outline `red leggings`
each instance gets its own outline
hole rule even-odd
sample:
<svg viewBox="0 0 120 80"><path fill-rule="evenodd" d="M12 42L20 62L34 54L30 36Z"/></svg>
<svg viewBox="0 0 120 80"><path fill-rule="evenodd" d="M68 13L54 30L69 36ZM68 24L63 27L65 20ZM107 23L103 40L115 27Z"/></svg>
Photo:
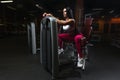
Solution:
<svg viewBox="0 0 120 80"><path fill-rule="evenodd" d="M85 37L82 35L84 34L77 34L74 39L76 48L77 49L77 53L78 53L80 58L83 58L82 50L81 45L81 38Z"/></svg>
<svg viewBox="0 0 120 80"><path fill-rule="evenodd" d="M63 34L58 34L58 44L60 48L63 48L63 42L66 41L74 41L74 36L69 35L71 34L65 33L61 33Z"/></svg>
<svg viewBox="0 0 120 80"><path fill-rule="evenodd" d="M72 35L65 33L61 33L63 34L58 34L58 43L61 49L62 47L63 49L63 42L66 41L75 41L75 45L77 50L78 55L79 53L80 58L84 57L83 56L81 46L81 38L83 38L83 35L82 34L78 34L75 36L70 36Z"/></svg>

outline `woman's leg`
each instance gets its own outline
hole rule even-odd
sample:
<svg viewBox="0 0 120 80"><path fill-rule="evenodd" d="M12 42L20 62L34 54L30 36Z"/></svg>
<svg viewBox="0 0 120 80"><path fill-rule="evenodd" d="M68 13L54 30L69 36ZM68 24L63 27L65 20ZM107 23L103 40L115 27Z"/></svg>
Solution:
<svg viewBox="0 0 120 80"><path fill-rule="evenodd" d="M78 67L82 67L83 65L83 57L81 45L81 38L83 38L83 35L81 34L77 34L79 35L76 35L74 39L75 41L75 45L77 50L78 56L77 68Z"/></svg>
<svg viewBox="0 0 120 80"><path fill-rule="evenodd" d="M83 38L83 34L78 34L77 36L76 34L74 41L75 39L75 45L77 50L77 54L78 53L80 58L84 58L83 57L81 46L81 38Z"/></svg>
<svg viewBox="0 0 120 80"><path fill-rule="evenodd" d="M70 36L72 35L65 33L61 33L63 34L58 34L58 44L60 48L63 48L63 41L74 41L74 36Z"/></svg>

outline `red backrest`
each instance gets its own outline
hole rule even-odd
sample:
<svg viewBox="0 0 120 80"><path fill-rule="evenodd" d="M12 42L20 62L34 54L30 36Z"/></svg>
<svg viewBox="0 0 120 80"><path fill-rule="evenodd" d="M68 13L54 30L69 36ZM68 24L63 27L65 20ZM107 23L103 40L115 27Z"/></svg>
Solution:
<svg viewBox="0 0 120 80"><path fill-rule="evenodd" d="M92 30L92 25L91 27L93 18L86 18L84 24L84 33L83 31L84 36L88 39L86 40L89 40Z"/></svg>

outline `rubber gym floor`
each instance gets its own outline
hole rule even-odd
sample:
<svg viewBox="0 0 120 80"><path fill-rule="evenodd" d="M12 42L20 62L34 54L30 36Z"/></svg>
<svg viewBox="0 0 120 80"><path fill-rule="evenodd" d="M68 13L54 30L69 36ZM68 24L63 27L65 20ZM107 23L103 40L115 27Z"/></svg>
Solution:
<svg viewBox="0 0 120 80"><path fill-rule="evenodd" d="M40 63L40 58L39 54L33 55L29 52L28 48L27 35L13 35L11 36L4 36L0 38L0 80L51 80L51 75L43 69L42 65ZM85 71L80 70L82 69L76 69L75 71L67 70L69 71L65 74L68 76L62 75L65 76L57 80L119 80L120 78L119 73L120 75L120 49L110 45L110 44L103 43L97 42L99 43L93 43L93 46L90 46L89 49L89 61L87 62L87 66Z"/></svg>

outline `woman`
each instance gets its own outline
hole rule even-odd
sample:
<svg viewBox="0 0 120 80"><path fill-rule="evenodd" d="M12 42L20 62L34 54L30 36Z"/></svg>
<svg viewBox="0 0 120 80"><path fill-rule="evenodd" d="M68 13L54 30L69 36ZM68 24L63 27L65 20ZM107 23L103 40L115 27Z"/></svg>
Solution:
<svg viewBox="0 0 120 80"><path fill-rule="evenodd" d="M64 19L62 20L61 20L57 18L56 19L57 23L61 26L62 26L63 30L63 33L58 34L58 42L59 48L60 48L58 53L60 54L63 50L63 41L74 41L75 31L75 19L73 17L72 9L71 9L68 7L67 7L63 9L63 15ZM53 15L48 13L44 13L43 16L50 16L55 17Z"/></svg>
<svg viewBox="0 0 120 80"><path fill-rule="evenodd" d="M58 34L58 38L59 46L60 48L58 52L59 54L64 51L63 48L63 42L66 41L74 41L74 36L76 35L75 30L76 29L75 26L75 19L73 18L73 14L71 9L68 7L63 9L63 14L64 20L59 20L58 18L57 23L60 25L62 25L63 33Z"/></svg>
<svg viewBox="0 0 120 80"><path fill-rule="evenodd" d="M76 34L75 19L73 17L72 9L71 9L68 7L67 7L63 9L63 14L64 20L61 20L56 18L57 23L62 26L64 33L62 33L58 34L58 43L59 47L58 54L62 53L64 51L63 48L63 42L66 41L70 41L68 42L73 41L75 41L75 45L76 44L80 43L76 40L75 36ZM54 18L54 16L50 14L44 13L43 16L53 16ZM78 67L80 67L79 64L80 64L80 60L81 58L80 57L82 56L78 57L79 58L78 61ZM81 48L76 45L77 49L78 53L79 52L80 49ZM80 56L81 52L77 54L79 54Z"/></svg>

